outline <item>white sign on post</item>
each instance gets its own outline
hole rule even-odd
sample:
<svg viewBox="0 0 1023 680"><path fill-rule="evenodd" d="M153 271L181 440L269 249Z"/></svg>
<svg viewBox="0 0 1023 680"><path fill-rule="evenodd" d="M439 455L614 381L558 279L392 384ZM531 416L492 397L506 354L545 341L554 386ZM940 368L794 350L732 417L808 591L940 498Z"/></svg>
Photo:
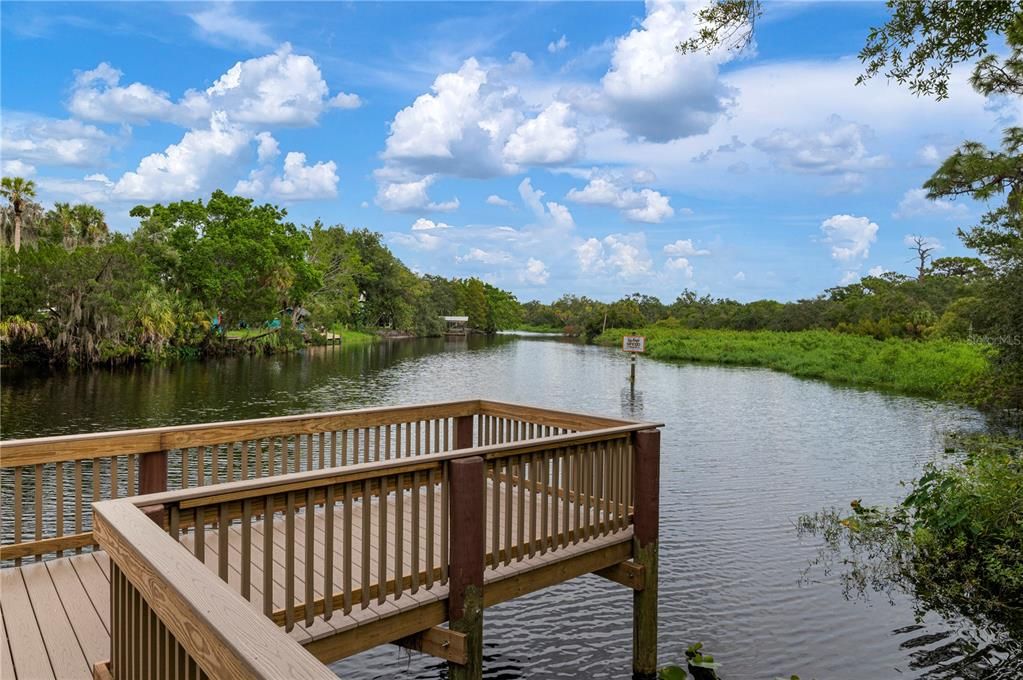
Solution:
<svg viewBox="0 0 1023 680"><path fill-rule="evenodd" d="M645 352L645 336L623 336L623 340L622 349L627 352L632 352L641 353Z"/></svg>

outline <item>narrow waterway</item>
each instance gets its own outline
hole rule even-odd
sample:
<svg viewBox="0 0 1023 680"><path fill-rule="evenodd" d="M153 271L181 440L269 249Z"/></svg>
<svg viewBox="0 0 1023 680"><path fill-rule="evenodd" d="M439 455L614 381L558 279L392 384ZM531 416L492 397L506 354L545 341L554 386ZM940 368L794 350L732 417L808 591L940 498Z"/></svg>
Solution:
<svg viewBox="0 0 1023 680"><path fill-rule="evenodd" d="M662 662L682 659L685 646L699 640L723 663L721 674L728 679L789 677L836 679L940 677L975 646L974 633L930 616L917 628L911 602L879 596L847 599L836 575L802 578L818 544L797 537L794 524L800 514L861 498L867 503L889 503L901 498L900 481L916 476L923 464L941 453L943 431L980 426L976 412L952 405L801 380L767 370L669 364L640 359L635 393L627 388L628 361L620 352L559 339L502 336L490 339L405 341L340 349L320 348L286 356L233 358L208 362L67 374L4 368L0 393L3 439L463 398L477 396L663 422L660 645ZM631 652L631 594L617 585L589 576L486 610L486 677L501 678L623 678L629 675ZM384 646L335 665L344 678L444 678L443 663ZM946 677L985 677L967 672Z"/></svg>

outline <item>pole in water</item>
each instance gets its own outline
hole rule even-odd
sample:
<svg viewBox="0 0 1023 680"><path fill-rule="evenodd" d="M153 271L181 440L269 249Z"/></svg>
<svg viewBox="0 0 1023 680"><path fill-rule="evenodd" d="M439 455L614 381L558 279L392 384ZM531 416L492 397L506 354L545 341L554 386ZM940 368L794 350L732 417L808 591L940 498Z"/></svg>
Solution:
<svg viewBox="0 0 1023 680"><path fill-rule="evenodd" d="M635 354L632 354L630 364L630 389L633 393L635 389L636 377L636 358Z"/></svg>

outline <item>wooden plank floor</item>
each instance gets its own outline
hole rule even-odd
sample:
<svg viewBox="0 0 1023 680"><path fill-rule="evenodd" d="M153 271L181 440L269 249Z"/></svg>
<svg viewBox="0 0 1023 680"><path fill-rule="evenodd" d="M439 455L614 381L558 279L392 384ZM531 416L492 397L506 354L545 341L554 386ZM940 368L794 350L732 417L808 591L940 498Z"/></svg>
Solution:
<svg viewBox="0 0 1023 680"><path fill-rule="evenodd" d="M105 552L93 552L0 570L0 678L92 678L92 665L109 657L110 606L109 599L110 564ZM389 596L381 603L375 598L364 608L356 601L348 615L336 610L329 621L317 616L308 627L299 619L290 634L302 644L353 632L357 627L447 597L447 586L435 581L430 588L423 581L414 595L407 588L401 597ZM553 562L570 559L632 538L629 528L540 555L512 557L510 564L486 569L486 583L492 583ZM352 505L353 564L360 565L363 551L369 552L371 585L379 579L379 504L369 503L370 541L363 545L361 531L364 507L359 501ZM252 523L251 602L255 615L262 615L263 522ZM285 543L283 521L274 522L274 570L272 598L275 610L285 607L284 565ZM295 600L305 598L305 515L300 512L295 525ZM315 512L313 587L316 598L321 597L324 583L323 509ZM343 525L343 506L337 506L333 527L338 538L334 543L333 579L335 593L342 592L344 576L340 537ZM402 570L405 576L413 572L412 519L409 495L405 495ZM240 590L241 571L240 528L233 525L228 543L231 554L228 582ZM422 492L419 517L422 534L419 541L418 564L421 571L426 566L426 494ZM440 492L435 497L432 549L434 565L440 567ZM206 566L216 572L218 563L216 530L206 531ZM395 544L393 496L386 509L390 552ZM518 541L518 504L513 502L510 528L513 546ZM488 491L487 550L492 551L492 494ZM386 554L385 578L395 579L394 554ZM353 591L363 586L361 567L356 566L351 575ZM502 524L498 531L498 547L505 548L506 527ZM524 503L527 514L534 499L540 506L544 501L538 494ZM522 524L528 538L531 526L527 515ZM191 549L192 537L185 535L181 542ZM539 539L544 532L537 527L534 538ZM558 499L559 514L564 500Z"/></svg>

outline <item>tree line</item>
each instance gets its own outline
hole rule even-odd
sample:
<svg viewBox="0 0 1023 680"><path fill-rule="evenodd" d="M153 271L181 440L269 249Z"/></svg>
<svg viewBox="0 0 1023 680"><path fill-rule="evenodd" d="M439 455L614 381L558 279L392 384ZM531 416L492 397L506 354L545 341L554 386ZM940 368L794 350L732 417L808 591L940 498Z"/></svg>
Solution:
<svg viewBox="0 0 1023 680"><path fill-rule="evenodd" d="M284 346L293 346L338 328L386 330L396 334L433 335L444 331L440 315L468 315L471 328L489 333L519 324L519 303L512 294L475 278L457 279L416 275L391 253L377 232L316 223L308 229L294 225L282 208L217 191L208 199L136 207L130 212L140 223L132 234L110 232L102 212L93 206L57 204L47 211L34 201L35 184L21 178L3 178L2 247L0 251L0 291L3 308L0 337L6 361L43 362L74 365L129 362L168 356L202 356L232 351L231 330L266 327L288 339Z"/></svg>

